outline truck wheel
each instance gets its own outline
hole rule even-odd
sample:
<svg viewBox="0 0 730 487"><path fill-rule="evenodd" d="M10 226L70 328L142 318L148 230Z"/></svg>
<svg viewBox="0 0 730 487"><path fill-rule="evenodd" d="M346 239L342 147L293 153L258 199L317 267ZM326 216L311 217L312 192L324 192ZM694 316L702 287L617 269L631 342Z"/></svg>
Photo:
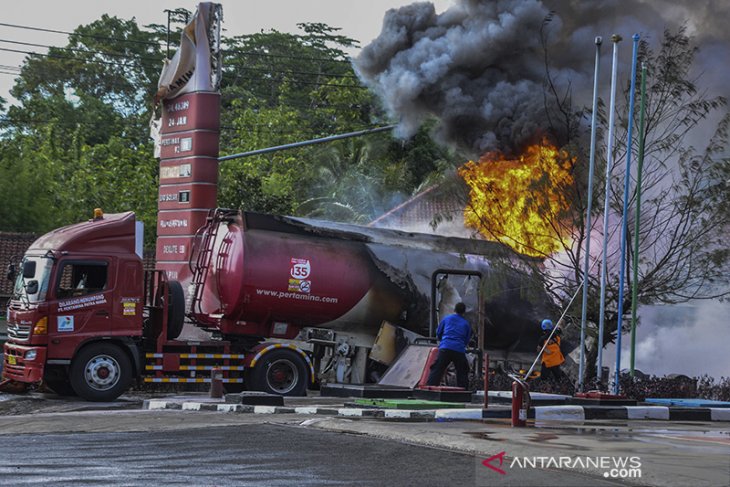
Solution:
<svg viewBox="0 0 730 487"><path fill-rule="evenodd" d="M90 401L112 401L121 395L129 386L132 376L132 368L131 363L126 353L115 345L106 343L96 343L82 350L72 362L70 374L70 383L76 393L81 397Z"/></svg>
<svg viewBox="0 0 730 487"><path fill-rule="evenodd" d="M306 396L308 377L307 366L304 360L298 353L288 349L277 349L265 354L254 368L250 375L252 389L269 393L287 396Z"/></svg>
<svg viewBox="0 0 730 487"><path fill-rule="evenodd" d="M174 340L181 334L184 323L185 313L185 299L182 286L178 281L168 281L168 294L169 298L168 311L168 315L167 336L168 340Z"/></svg>

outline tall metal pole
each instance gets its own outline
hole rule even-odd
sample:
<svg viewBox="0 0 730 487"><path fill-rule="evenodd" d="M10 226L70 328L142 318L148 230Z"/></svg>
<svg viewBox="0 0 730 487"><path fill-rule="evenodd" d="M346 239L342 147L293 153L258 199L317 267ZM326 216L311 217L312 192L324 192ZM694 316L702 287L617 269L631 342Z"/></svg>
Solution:
<svg viewBox="0 0 730 487"><path fill-rule="evenodd" d="M612 36L613 48L612 69L610 102L609 129L607 147L606 181L605 186L604 218L603 225L603 242L600 281L600 296L599 329L598 347L597 368L600 380L602 373L602 354L604 335L605 311L605 293L607 265L608 224L611 187L610 177L613 163L613 150L615 115L615 98L618 60L618 43L623 39L617 33Z"/></svg>
<svg viewBox="0 0 730 487"><path fill-rule="evenodd" d="M634 230L633 274L632 289L632 308L630 362L630 375L634 378L635 362L635 349L637 317L638 283L639 240L641 201L641 190L644 153L645 133L646 78L647 70L646 64L642 62L641 79L640 114L639 139L636 190L636 212Z"/></svg>
<svg viewBox="0 0 730 487"><path fill-rule="evenodd" d="M630 169L633 146L633 124L635 101L636 69L638 46L640 37L637 33L632 36L633 42L630 93L628 121L625 178L620 245L621 250L619 264L618 314L617 331L615 372L614 394L619 394L620 387L619 378L620 374L623 314L624 281L625 277L627 237L627 224L628 200L630 181Z"/></svg>
<svg viewBox="0 0 730 487"><path fill-rule="evenodd" d="M218 157L218 161L221 162L241 158L296 148L339 140L347 138L357 137L382 132L388 131L396 127L396 125L389 125L380 127L341 134L303 141L276 146Z"/></svg>
<svg viewBox="0 0 730 487"><path fill-rule="evenodd" d="M596 51L595 58L594 87L591 123L591 133L589 167L589 171L587 189L587 201L585 234L586 238L583 275L584 275L582 300L581 320L580 349L578 389L581 393L584 389L585 347L585 338L587 315L587 303L588 293L591 233L592 227L592 209L593 185L595 162L597 122L598 86L600 62L600 50L602 42L601 36L595 38Z"/></svg>

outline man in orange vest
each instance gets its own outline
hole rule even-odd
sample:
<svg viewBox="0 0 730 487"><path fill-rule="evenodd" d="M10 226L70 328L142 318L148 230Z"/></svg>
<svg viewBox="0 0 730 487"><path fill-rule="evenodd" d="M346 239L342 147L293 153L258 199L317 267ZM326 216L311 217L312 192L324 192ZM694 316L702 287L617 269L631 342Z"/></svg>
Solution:
<svg viewBox="0 0 730 487"><path fill-rule="evenodd" d="M553 333L551 338L549 338L554 326L551 320L545 318L541 324L543 331L538 348L538 351L542 349L546 341L549 341L542 355L542 364L541 377L549 380L551 379L559 384L564 375L560 367L564 363L565 359L560 348L561 343L560 328Z"/></svg>

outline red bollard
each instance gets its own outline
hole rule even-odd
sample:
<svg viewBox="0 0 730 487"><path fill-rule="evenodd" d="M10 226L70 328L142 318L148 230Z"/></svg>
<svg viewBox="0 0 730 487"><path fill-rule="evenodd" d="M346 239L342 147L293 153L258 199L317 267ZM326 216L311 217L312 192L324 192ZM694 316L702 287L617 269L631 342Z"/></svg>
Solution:
<svg viewBox="0 0 730 487"><path fill-rule="evenodd" d="M529 393L527 389L527 385L521 381L515 380L512 384L512 402L511 421L512 427L525 427L526 425L527 415L529 407Z"/></svg>
<svg viewBox="0 0 730 487"><path fill-rule="evenodd" d="M209 394L211 398L223 398L223 381L222 383L223 376L222 369L216 366L211 369L211 381L210 394Z"/></svg>

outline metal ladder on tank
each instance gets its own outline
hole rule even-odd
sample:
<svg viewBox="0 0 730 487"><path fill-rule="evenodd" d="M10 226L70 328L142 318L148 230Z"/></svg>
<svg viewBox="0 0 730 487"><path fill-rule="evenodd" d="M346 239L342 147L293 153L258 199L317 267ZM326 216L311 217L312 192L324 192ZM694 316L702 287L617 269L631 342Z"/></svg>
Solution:
<svg viewBox="0 0 730 487"><path fill-rule="evenodd" d="M204 231L202 240L200 250L197 256L195 269L190 269L193 271L192 282L194 291L191 300L188 316L199 322L207 324L214 324L207 315L202 312L202 300L204 289L203 284L207 278L213 254L213 249L217 236L219 225L219 211L216 209L210 212L207 219L205 228L209 231Z"/></svg>

